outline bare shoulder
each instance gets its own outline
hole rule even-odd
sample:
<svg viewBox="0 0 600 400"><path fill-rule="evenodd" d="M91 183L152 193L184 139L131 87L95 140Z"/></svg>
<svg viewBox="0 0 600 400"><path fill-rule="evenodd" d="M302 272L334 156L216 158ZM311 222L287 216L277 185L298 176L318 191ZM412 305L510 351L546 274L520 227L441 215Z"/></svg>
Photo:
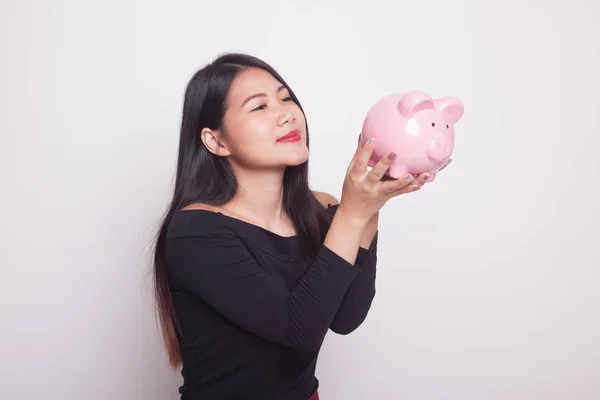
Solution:
<svg viewBox="0 0 600 400"><path fill-rule="evenodd" d="M339 201L335 197L330 194L324 192L314 191L313 190L313 194L322 205L324 207L328 207L328 205L335 205L339 204Z"/></svg>
<svg viewBox="0 0 600 400"><path fill-rule="evenodd" d="M216 213L221 212L221 208L202 203L194 203L189 205L182 208L181 209L182 211L191 210L202 210L211 211Z"/></svg>

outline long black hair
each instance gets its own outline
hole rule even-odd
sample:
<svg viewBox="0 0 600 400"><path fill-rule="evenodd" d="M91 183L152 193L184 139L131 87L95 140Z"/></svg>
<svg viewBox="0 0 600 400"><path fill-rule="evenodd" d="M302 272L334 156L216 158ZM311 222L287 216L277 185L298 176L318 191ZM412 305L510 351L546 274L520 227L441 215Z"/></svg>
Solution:
<svg viewBox="0 0 600 400"><path fill-rule="evenodd" d="M212 205L221 205L232 199L237 189L237 181L229 162L223 157L216 156L207 149L201 140L200 132L204 128L218 130L222 127L224 114L227 108L227 96L234 78L242 71L248 68L260 68L267 71L288 89L292 98L300 108L304 112L295 94L279 74L267 63L255 57L245 54L229 53L220 56L194 74L186 86L181 124L174 193L168 209L162 219L156 239L154 253L154 287L156 307L162 332L162 337L170 363L174 368L181 362L177 332L178 326L169 287L167 268L165 257L167 227L173 215L186 206L193 203L202 203ZM313 257L318 250L327 221L323 220L320 203L315 197L309 187L308 176L308 161L296 166L287 167L283 179L283 207L293 222L297 233L301 252L306 259ZM306 127L306 144L309 145L308 127Z"/></svg>

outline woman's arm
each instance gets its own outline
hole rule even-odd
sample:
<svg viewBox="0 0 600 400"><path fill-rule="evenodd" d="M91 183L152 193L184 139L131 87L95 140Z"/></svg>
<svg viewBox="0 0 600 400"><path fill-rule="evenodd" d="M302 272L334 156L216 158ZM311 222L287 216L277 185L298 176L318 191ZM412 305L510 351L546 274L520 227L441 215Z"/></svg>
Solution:
<svg viewBox="0 0 600 400"><path fill-rule="evenodd" d="M369 249L373 241L378 230L379 212L376 212L370 219L365 229L360 241L360 247L364 249ZM327 193L323 192L313 191L313 194L322 205L324 207L329 207L339 205L339 201L333 196Z"/></svg>
<svg viewBox="0 0 600 400"><path fill-rule="evenodd" d="M376 233L370 246L366 249L361 247L358 254L355 266L361 269L361 270L350 286L330 326L331 330L339 334L349 334L358 328L365 320L369 312L376 293L377 253L377 241L378 237Z"/></svg>
<svg viewBox="0 0 600 400"><path fill-rule="evenodd" d="M361 239L360 248L354 265L361 270L350 286L343 299L330 326L331 330L339 334L349 334L359 327L365 319L369 311L376 292L375 288L377 257L378 225L379 213L376 213L369 221ZM334 207L339 204L338 200L334 197L326 193L320 192L313 192L318 200L326 207Z"/></svg>
<svg viewBox="0 0 600 400"><path fill-rule="evenodd" d="M361 226L356 220L346 220L342 214L337 214L325 239L310 267L295 288L288 290L273 279L251 254L242 241L233 233L215 226L214 218L208 221L197 215L191 229L189 224L185 226L185 235L171 235L167 243L167 259L170 277L174 283L185 288L198 296L227 318L247 330L282 345L304 350L313 350L321 344L349 287L361 268L354 266L366 222Z"/></svg>
<svg viewBox="0 0 600 400"><path fill-rule="evenodd" d="M369 221L364 233L361 239L360 247L364 249L370 249L373 242L378 231L379 212L375 213Z"/></svg>

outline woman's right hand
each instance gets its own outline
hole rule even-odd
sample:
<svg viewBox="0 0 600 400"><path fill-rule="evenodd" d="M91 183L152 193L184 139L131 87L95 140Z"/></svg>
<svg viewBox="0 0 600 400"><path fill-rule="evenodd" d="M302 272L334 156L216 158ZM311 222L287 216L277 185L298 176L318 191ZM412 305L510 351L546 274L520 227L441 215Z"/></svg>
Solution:
<svg viewBox="0 0 600 400"><path fill-rule="evenodd" d="M367 170L368 164L376 145L372 139L363 145L360 141L356 152L348 167L342 190L342 194L338 208L339 213L360 223L366 223L375 213L379 211L388 200L401 194L413 192L420 189L424 184L429 175L425 173L415 178L411 173L399 179L384 180L385 173L392 164L395 154L391 153L381 158L375 166L369 171Z"/></svg>

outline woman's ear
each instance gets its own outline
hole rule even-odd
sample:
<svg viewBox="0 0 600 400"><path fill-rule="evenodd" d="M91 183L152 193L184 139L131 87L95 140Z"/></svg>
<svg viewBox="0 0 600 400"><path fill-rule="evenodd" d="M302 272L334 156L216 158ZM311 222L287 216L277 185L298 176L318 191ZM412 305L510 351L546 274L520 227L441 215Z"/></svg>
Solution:
<svg viewBox="0 0 600 400"><path fill-rule="evenodd" d="M231 154L226 144L222 139L221 132L217 130L212 130L208 128L203 128L200 134L202 141L208 150L212 153L218 156L228 156Z"/></svg>

